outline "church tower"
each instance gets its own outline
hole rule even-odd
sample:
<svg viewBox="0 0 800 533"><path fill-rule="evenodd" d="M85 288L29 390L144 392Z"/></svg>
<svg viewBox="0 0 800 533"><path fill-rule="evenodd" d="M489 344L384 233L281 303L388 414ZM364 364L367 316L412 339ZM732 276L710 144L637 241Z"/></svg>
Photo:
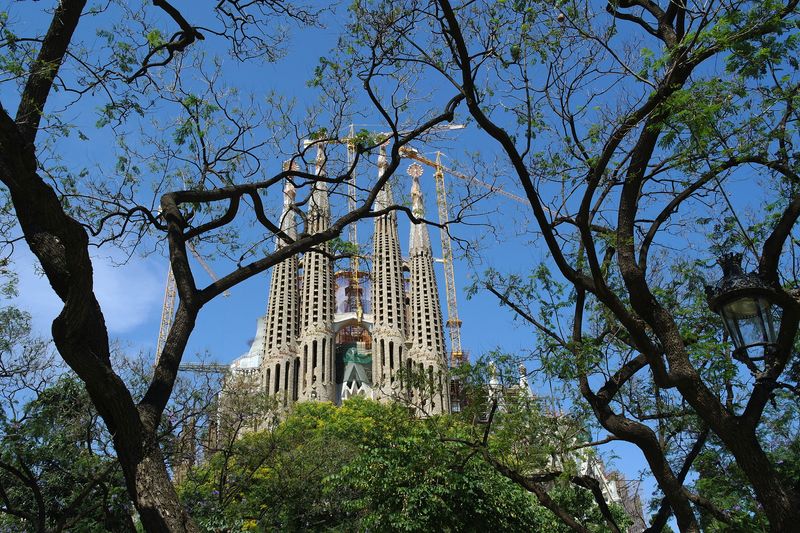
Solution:
<svg viewBox="0 0 800 533"><path fill-rule="evenodd" d="M297 396L307 400L336 401L335 394L333 329L334 305L333 268L329 254L329 244L325 243L306 253L303 259L303 269L301 303L301 328L299 353L301 370L297 385L300 390ZM328 188L325 182L317 181L312 192L307 219L307 233L312 234L328 229L331 217ZM324 151L321 146L317 151L316 172L317 176L324 176L326 160Z"/></svg>
<svg viewBox="0 0 800 533"><path fill-rule="evenodd" d="M297 345L299 318L299 306L297 281L298 259L295 254L284 260L273 268L269 294L268 312L263 325L265 334L256 336L256 342L261 341L264 345L264 353L260 365L263 387L272 394L278 395L285 405L296 399L296 392L290 388L293 383L288 377L297 371L298 360L297 355ZM284 190L284 198L280 228L291 240L297 237L296 225L297 223L293 205L295 198L295 190L291 183L287 181ZM287 243L277 236L275 248L279 249ZM289 170L288 163L283 170Z"/></svg>
<svg viewBox="0 0 800 533"><path fill-rule="evenodd" d="M296 401L329 401L339 404L354 394L380 399L410 398L422 415L449 412L449 383L441 309L428 227L421 223L411 225L408 261L402 256L396 211L375 215L371 269L360 269L361 259L356 255L347 268L335 272L329 244L322 244L298 257L289 257L273 268L267 314L260 320L255 340L248 353L233 363L233 369L256 368L260 370L262 387L287 409ZM305 231L311 235L329 229L331 222L330 194L326 182L316 182L311 191L306 214ZM280 227L289 239L297 238L297 220L294 188L287 182ZM412 165L412 210L417 219L424 216L423 197L419 181L421 167ZM390 184L386 182L376 197L374 211L379 212L395 205ZM317 153L315 174L323 177L326 172L326 156L321 147ZM380 146L378 160L378 178L382 177L387 169L386 146ZM285 241L278 237L276 247L286 246Z"/></svg>
<svg viewBox="0 0 800 533"><path fill-rule="evenodd" d="M373 387L386 395L399 389L399 371L402 367L405 344L405 300L402 267L402 258L398 233L396 212L392 211L386 214L376 217L374 225L372 277L373 285L372 290L374 321L372 332L373 336ZM394 205L390 183L387 182L378 194L374 210L379 211ZM387 167L385 146L381 146L378 161L379 176L383 175Z"/></svg>
<svg viewBox="0 0 800 533"><path fill-rule="evenodd" d="M412 223L409 242L410 268L410 298L411 312L409 360L407 366L416 365L415 373L421 386L414 392L424 411L435 413L449 412L449 399L445 344L441 308L436 280L430 239L427 225L423 223ZM419 180L419 173L413 173L411 193L412 199L412 211L415 217L420 218L424 217L424 202Z"/></svg>

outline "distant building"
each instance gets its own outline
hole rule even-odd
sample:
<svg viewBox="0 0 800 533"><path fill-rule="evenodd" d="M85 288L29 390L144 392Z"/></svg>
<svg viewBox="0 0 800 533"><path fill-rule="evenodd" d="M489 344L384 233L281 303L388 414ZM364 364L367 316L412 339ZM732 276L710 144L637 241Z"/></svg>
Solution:
<svg viewBox="0 0 800 533"><path fill-rule="evenodd" d="M297 401L329 401L338 404L354 394L379 400L403 397L428 414L450 412L449 384L441 307L428 228L425 224L411 224L408 259L402 258L396 213L391 211L375 217L371 270L354 269L335 271L327 242L301 256L293 255L274 267L269 289L267 315L258 321L256 336L249 352L232 363L232 370L259 372L261 388L273 395L287 408ZM306 231L311 234L326 230L331 223L330 197L326 183L316 182L305 215ZM287 182L280 228L289 239L297 238L298 216L294 190ZM411 189L412 209L417 218L424 216L424 204L418 177L413 177ZM395 204L388 184L378 194L373 208L377 212ZM325 156L321 149L317 157L316 174L325 175ZM387 167L383 148L378 161L378 172L382 174ZM277 237L276 248L285 247L288 241Z"/></svg>
<svg viewBox="0 0 800 533"><path fill-rule="evenodd" d="M600 456L586 448L580 448L568 453L569 461L574 461L577 475L590 477L596 479L606 503L620 505L633 522L627 529L627 533L641 533L646 529L641 500L638 493L638 481L625 480L620 472L614 471L608 472L604 461ZM489 405L497 402L496 412L502 413L508 409L510 404L527 405L531 402L536 402L536 397L529 385L527 378L527 371L524 365L519 365L516 381L509 382L509 375L501 379L494 364L489 362L489 377L486 389ZM563 460L554 455L551 459L551 469L563 470ZM550 412L547 416L559 425L563 416L557 412ZM488 423L488 412L481 417L480 422Z"/></svg>

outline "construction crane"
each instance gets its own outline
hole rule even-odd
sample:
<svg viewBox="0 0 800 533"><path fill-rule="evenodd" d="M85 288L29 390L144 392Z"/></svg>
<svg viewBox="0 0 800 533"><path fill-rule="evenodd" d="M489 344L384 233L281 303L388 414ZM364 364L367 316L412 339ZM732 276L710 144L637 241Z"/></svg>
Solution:
<svg viewBox="0 0 800 533"><path fill-rule="evenodd" d="M458 316L452 246L451 240L446 226L449 216L444 179L441 163L441 152L437 152L436 163L436 169L434 175L437 195L438 215L440 226L440 234L441 238L447 300L448 314L447 324L451 339L451 367L460 365L463 361L464 357L461 344L460 330L462 323Z"/></svg>
<svg viewBox="0 0 800 533"><path fill-rule="evenodd" d="M171 267L169 267L167 280L165 290L164 301L162 307L162 313L159 332L156 349L155 367L159 364L160 357L165 345L167 336L174 318L174 307L176 296L176 285L173 273Z"/></svg>
<svg viewBox="0 0 800 533"><path fill-rule="evenodd" d="M434 177L436 189L442 253L442 262L444 268L448 316L447 323L451 344L451 367L460 365L464 360L464 353L462 349L460 331L462 323L458 316L457 297L453 259L452 244L446 225L449 220L449 214L444 177L445 172L460 179L477 185L521 203L527 203L526 199L497 187L443 166L441 162L441 152L436 152L436 159L432 160L422 155L415 149L403 146L400 150L400 155L426 165L434 169Z"/></svg>
<svg viewBox="0 0 800 533"><path fill-rule="evenodd" d="M450 168L444 167L439 160L441 152L437 152L437 161L432 160L423 156L417 149L405 146L400 148L400 155L407 158L412 159L436 169L440 169L444 172L469 183L474 184L518 202L526 204L529 202L525 198L509 192L500 187L487 183L476 178L462 173Z"/></svg>
<svg viewBox="0 0 800 533"><path fill-rule="evenodd" d="M174 318L174 312L177 290L174 276L171 267L168 270L168 274L162 311L161 321L156 349L156 354L155 365L157 366ZM186 243L191 253L201 266L209 275L214 282L218 281L218 277L196 249L192 243ZM226 297L231 295L228 290L223 293Z"/></svg>

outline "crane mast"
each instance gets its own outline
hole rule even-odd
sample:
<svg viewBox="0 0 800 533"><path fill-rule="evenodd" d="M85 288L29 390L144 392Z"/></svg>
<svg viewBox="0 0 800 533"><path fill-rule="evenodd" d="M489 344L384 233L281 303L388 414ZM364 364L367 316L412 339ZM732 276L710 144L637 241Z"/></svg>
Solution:
<svg viewBox="0 0 800 533"><path fill-rule="evenodd" d="M360 274L359 272L360 262L358 251L357 223L353 222L348 229L348 237L351 244L356 251L350 258L351 280L351 285L350 290L355 300L355 305L357 320L360 322L363 316L363 307L361 299ZM356 210L356 175L354 165L356 148L353 142L355 136L354 125L350 124L350 129L349 136L347 140L347 152L348 170L350 174L348 181L348 208L350 212Z"/></svg>
<svg viewBox="0 0 800 533"><path fill-rule="evenodd" d="M168 269L168 275L166 285L159 332L156 349L155 367L157 366L166 343L167 337L174 319L174 315L177 290L175 279L171 266ZM201 266L209 275L214 282L218 281L218 277L196 249L192 243L187 243L189 250ZM223 293L226 297L231 294L227 290Z"/></svg>
<svg viewBox="0 0 800 533"><path fill-rule="evenodd" d="M156 354L155 365L158 365L160 357L165 345L167 336L171 326L174 316L174 308L176 297L176 285L171 267L168 270L168 275L165 290L164 300L162 308L162 313L158 338L156 349Z"/></svg>
<svg viewBox="0 0 800 533"><path fill-rule="evenodd" d="M450 363L451 367L460 365L463 361L460 330L462 323L458 316L457 302L453 258L452 245L446 224L449 219L449 212L447 202L446 191L441 163L441 152L437 152L434 177L436 186L438 213L445 279L448 315L447 324L451 342L451 358Z"/></svg>

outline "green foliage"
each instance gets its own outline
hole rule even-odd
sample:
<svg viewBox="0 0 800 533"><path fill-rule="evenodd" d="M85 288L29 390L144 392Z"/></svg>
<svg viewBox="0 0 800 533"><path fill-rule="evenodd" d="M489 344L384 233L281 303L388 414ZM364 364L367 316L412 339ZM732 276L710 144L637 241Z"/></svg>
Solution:
<svg viewBox="0 0 800 533"><path fill-rule="evenodd" d="M119 468L114 458L107 455L108 435L103 429L82 383L72 373L55 378L59 370L51 358L49 344L31 334L30 315L12 305L0 306L0 497L0 531L38 531L67 529L86 532L130 529L130 505ZM5 270L8 264L1 264L0 277L6 298L13 296L16 290L14 274Z"/></svg>
<svg viewBox="0 0 800 533"><path fill-rule="evenodd" d="M351 139L352 144L359 148L370 146L376 146L386 141L385 135L383 135L364 129L359 129Z"/></svg>
<svg viewBox="0 0 800 533"><path fill-rule="evenodd" d="M35 52L32 46L24 40L20 41L19 36L13 31L9 22L9 13L6 11L0 11L0 44L2 44L2 52L0 52L0 73L11 78L20 77L24 75L30 63L35 56Z"/></svg>
<svg viewBox="0 0 800 533"><path fill-rule="evenodd" d="M338 238L334 238L328 242L332 253L335 255L348 256L352 256L361 255L361 251L358 244Z"/></svg>
<svg viewBox="0 0 800 533"><path fill-rule="evenodd" d="M557 484L550 492L551 497L558 502L561 507L582 523L586 525L589 530L597 533L609 531L608 525L604 520L598 506L594 504L592 496L588 491L577 489L562 482ZM622 531L626 531L632 521L621 506L612 503L609 507L614 520ZM550 523L539 531L549 531L566 533L571 530L558 521L554 515L550 515Z"/></svg>
<svg viewBox="0 0 800 533"><path fill-rule="evenodd" d="M27 404L20 418L9 417L5 413L0 420L0 484L4 491L4 506L9 512L0 515L0 531L25 531L64 526L75 531L94 532L131 530L131 507L120 471L114 458L99 455L94 448L103 447L97 418L82 383L73 376L66 375Z"/></svg>
<svg viewBox="0 0 800 533"><path fill-rule="evenodd" d="M159 29L155 28L148 32L146 36L149 45L153 48L164 45L166 41L165 40L163 35Z"/></svg>
<svg viewBox="0 0 800 533"><path fill-rule="evenodd" d="M394 421L391 438L382 437L382 442L370 439L360 445L362 451L337 474L328 478L326 490L352 494L356 497L345 503L345 509L354 515L360 528L383 531L415 531L441 529L447 531L482 530L509 531L536 529L542 510L534 505L532 497L493 470L488 464L476 459L468 459L462 446L445 441L447 437L465 437L464 428L457 425L444 427L412 419L404 408L397 406L384 407L370 402L362 402L378 416L389 414Z"/></svg>
<svg viewBox="0 0 800 533"><path fill-rule="evenodd" d="M183 500L206 531L235 530L297 531L301 530L450 531L567 531L549 511L539 506L533 496L501 474L460 442L472 439L472 428L452 415L418 420L402 404L386 404L355 397L337 408L328 403L302 403L273 430L249 434L235 443L230 453L220 452L195 469L179 488ZM558 499L602 531L602 521L591 509L592 502L569 487L558 488Z"/></svg>

